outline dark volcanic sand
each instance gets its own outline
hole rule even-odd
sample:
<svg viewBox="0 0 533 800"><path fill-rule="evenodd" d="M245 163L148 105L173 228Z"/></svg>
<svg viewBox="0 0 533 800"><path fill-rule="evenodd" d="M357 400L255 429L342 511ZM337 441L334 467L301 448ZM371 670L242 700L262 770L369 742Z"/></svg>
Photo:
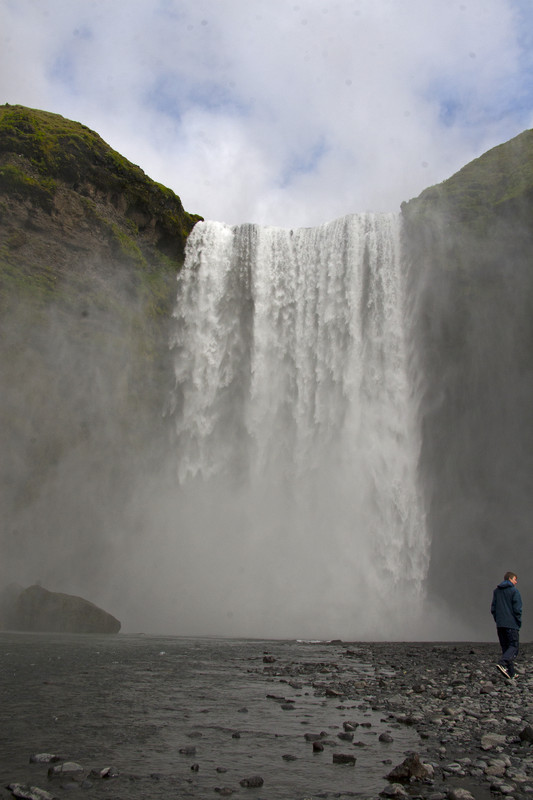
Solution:
<svg viewBox="0 0 533 800"><path fill-rule="evenodd" d="M467 788L476 800L503 795L516 798L533 797L533 749L523 732L533 720L530 669L533 653L531 645L523 645L518 663L521 673L513 685L494 668L499 648L493 644L367 643L319 643L201 639L120 635L107 637L0 633L0 797L11 797L7 784L29 784L62 798L203 798L234 795L259 800L346 797L376 798L392 785L384 777L412 751L434 767L433 778L404 785L410 796L431 799L460 797L453 790ZM79 764L80 772L48 778L49 763L30 763L30 757L45 752ZM333 754L355 755L355 766L333 763ZM257 788L241 786L241 781L259 775L265 783ZM321 734L322 751L314 752L310 737ZM481 737L495 733L503 737L492 745ZM339 738L352 723L353 740ZM100 777L106 767L112 767L116 777ZM380 741L381 733L393 741Z"/></svg>

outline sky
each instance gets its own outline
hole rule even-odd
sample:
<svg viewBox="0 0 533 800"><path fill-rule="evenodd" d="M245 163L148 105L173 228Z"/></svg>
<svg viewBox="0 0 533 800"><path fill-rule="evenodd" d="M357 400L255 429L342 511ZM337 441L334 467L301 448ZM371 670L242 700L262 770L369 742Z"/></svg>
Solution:
<svg viewBox="0 0 533 800"><path fill-rule="evenodd" d="M20 104L57 113L86 125L150 176L179 194L186 210L231 225L249 222L287 227L315 226L352 212L399 210L401 202L416 196L426 187L442 181L482 153L533 126L533 2L525 0L193 0L0 0L0 103Z"/></svg>

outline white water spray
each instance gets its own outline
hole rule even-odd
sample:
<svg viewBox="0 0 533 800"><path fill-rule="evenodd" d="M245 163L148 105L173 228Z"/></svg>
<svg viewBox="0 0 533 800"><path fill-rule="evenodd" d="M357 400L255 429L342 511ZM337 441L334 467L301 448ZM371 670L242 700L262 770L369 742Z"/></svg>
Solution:
<svg viewBox="0 0 533 800"><path fill-rule="evenodd" d="M407 364L407 331L397 215L352 215L314 229L289 230L248 225L232 227L212 222L197 223L188 241L186 265L180 275L174 340L176 379L174 410L180 511L179 530L181 572L199 576L186 584L185 607L200 609L209 620L209 632L259 636L307 636L355 638L396 638L414 633L410 625L420 609L428 560L428 544L417 484L418 432Z"/></svg>

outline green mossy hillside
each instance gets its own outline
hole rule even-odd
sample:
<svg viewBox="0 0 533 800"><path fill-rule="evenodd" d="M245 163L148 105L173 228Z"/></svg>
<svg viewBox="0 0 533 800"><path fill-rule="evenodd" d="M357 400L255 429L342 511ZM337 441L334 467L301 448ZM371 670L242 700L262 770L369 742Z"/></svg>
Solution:
<svg viewBox="0 0 533 800"><path fill-rule="evenodd" d="M179 198L172 191L147 177L144 172L107 145L98 134L81 124L52 113L19 106L0 106L0 307L4 307L21 296L38 298L47 303L51 294L77 309L82 291L84 302L90 301L96 277L112 276L115 285L117 273L121 271L131 292L145 309L148 317L168 316L175 300L175 275L183 263L186 238L200 217L185 212Z"/></svg>
<svg viewBox="0 0 533 800"><path fill-rule="evenodd" d="M437 218L441 224L453 224L463 226L474 234L485 235L496 218L516 220L517 214L527 220L533 203L533 130L526 130L515 138L492 149L468 164L441 184L427 188L416 198L402 205L403 216L408 221L423 223Z"/></svg>
<svg viewBox="0 0 533 800"><path fill-rule="evenodd" d="M0 190L21 191L27 195L31 185L34 190L38 185L46 196L54 193L54 180L87 197L103 195L132 222L137 234L153 228L151 239L156 249L177 263L182 259L185 240L199 216L186 213L179 198L169 189L147 177L144 172L106 144L99 135L85 126L52 113L19 106L0 106ZM5 164L6 158L12 162Z"/></svg>

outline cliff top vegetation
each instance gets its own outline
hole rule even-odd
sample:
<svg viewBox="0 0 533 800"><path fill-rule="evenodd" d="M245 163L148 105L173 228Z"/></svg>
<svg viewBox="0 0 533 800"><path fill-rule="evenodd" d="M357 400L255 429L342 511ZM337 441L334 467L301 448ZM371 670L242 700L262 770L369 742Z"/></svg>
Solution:
<svg viewBox="0 0 533 800"><path fill-rule="evenodd" d="M468 164L442 183L428 188L417 197L402 205L403 214L409 218L440 215L443 221L463 224L477 233L485 233L495 214L500 218L519 215L527 212L533 199L533 130L526 130L515 138L490 150Z"/></svg>

